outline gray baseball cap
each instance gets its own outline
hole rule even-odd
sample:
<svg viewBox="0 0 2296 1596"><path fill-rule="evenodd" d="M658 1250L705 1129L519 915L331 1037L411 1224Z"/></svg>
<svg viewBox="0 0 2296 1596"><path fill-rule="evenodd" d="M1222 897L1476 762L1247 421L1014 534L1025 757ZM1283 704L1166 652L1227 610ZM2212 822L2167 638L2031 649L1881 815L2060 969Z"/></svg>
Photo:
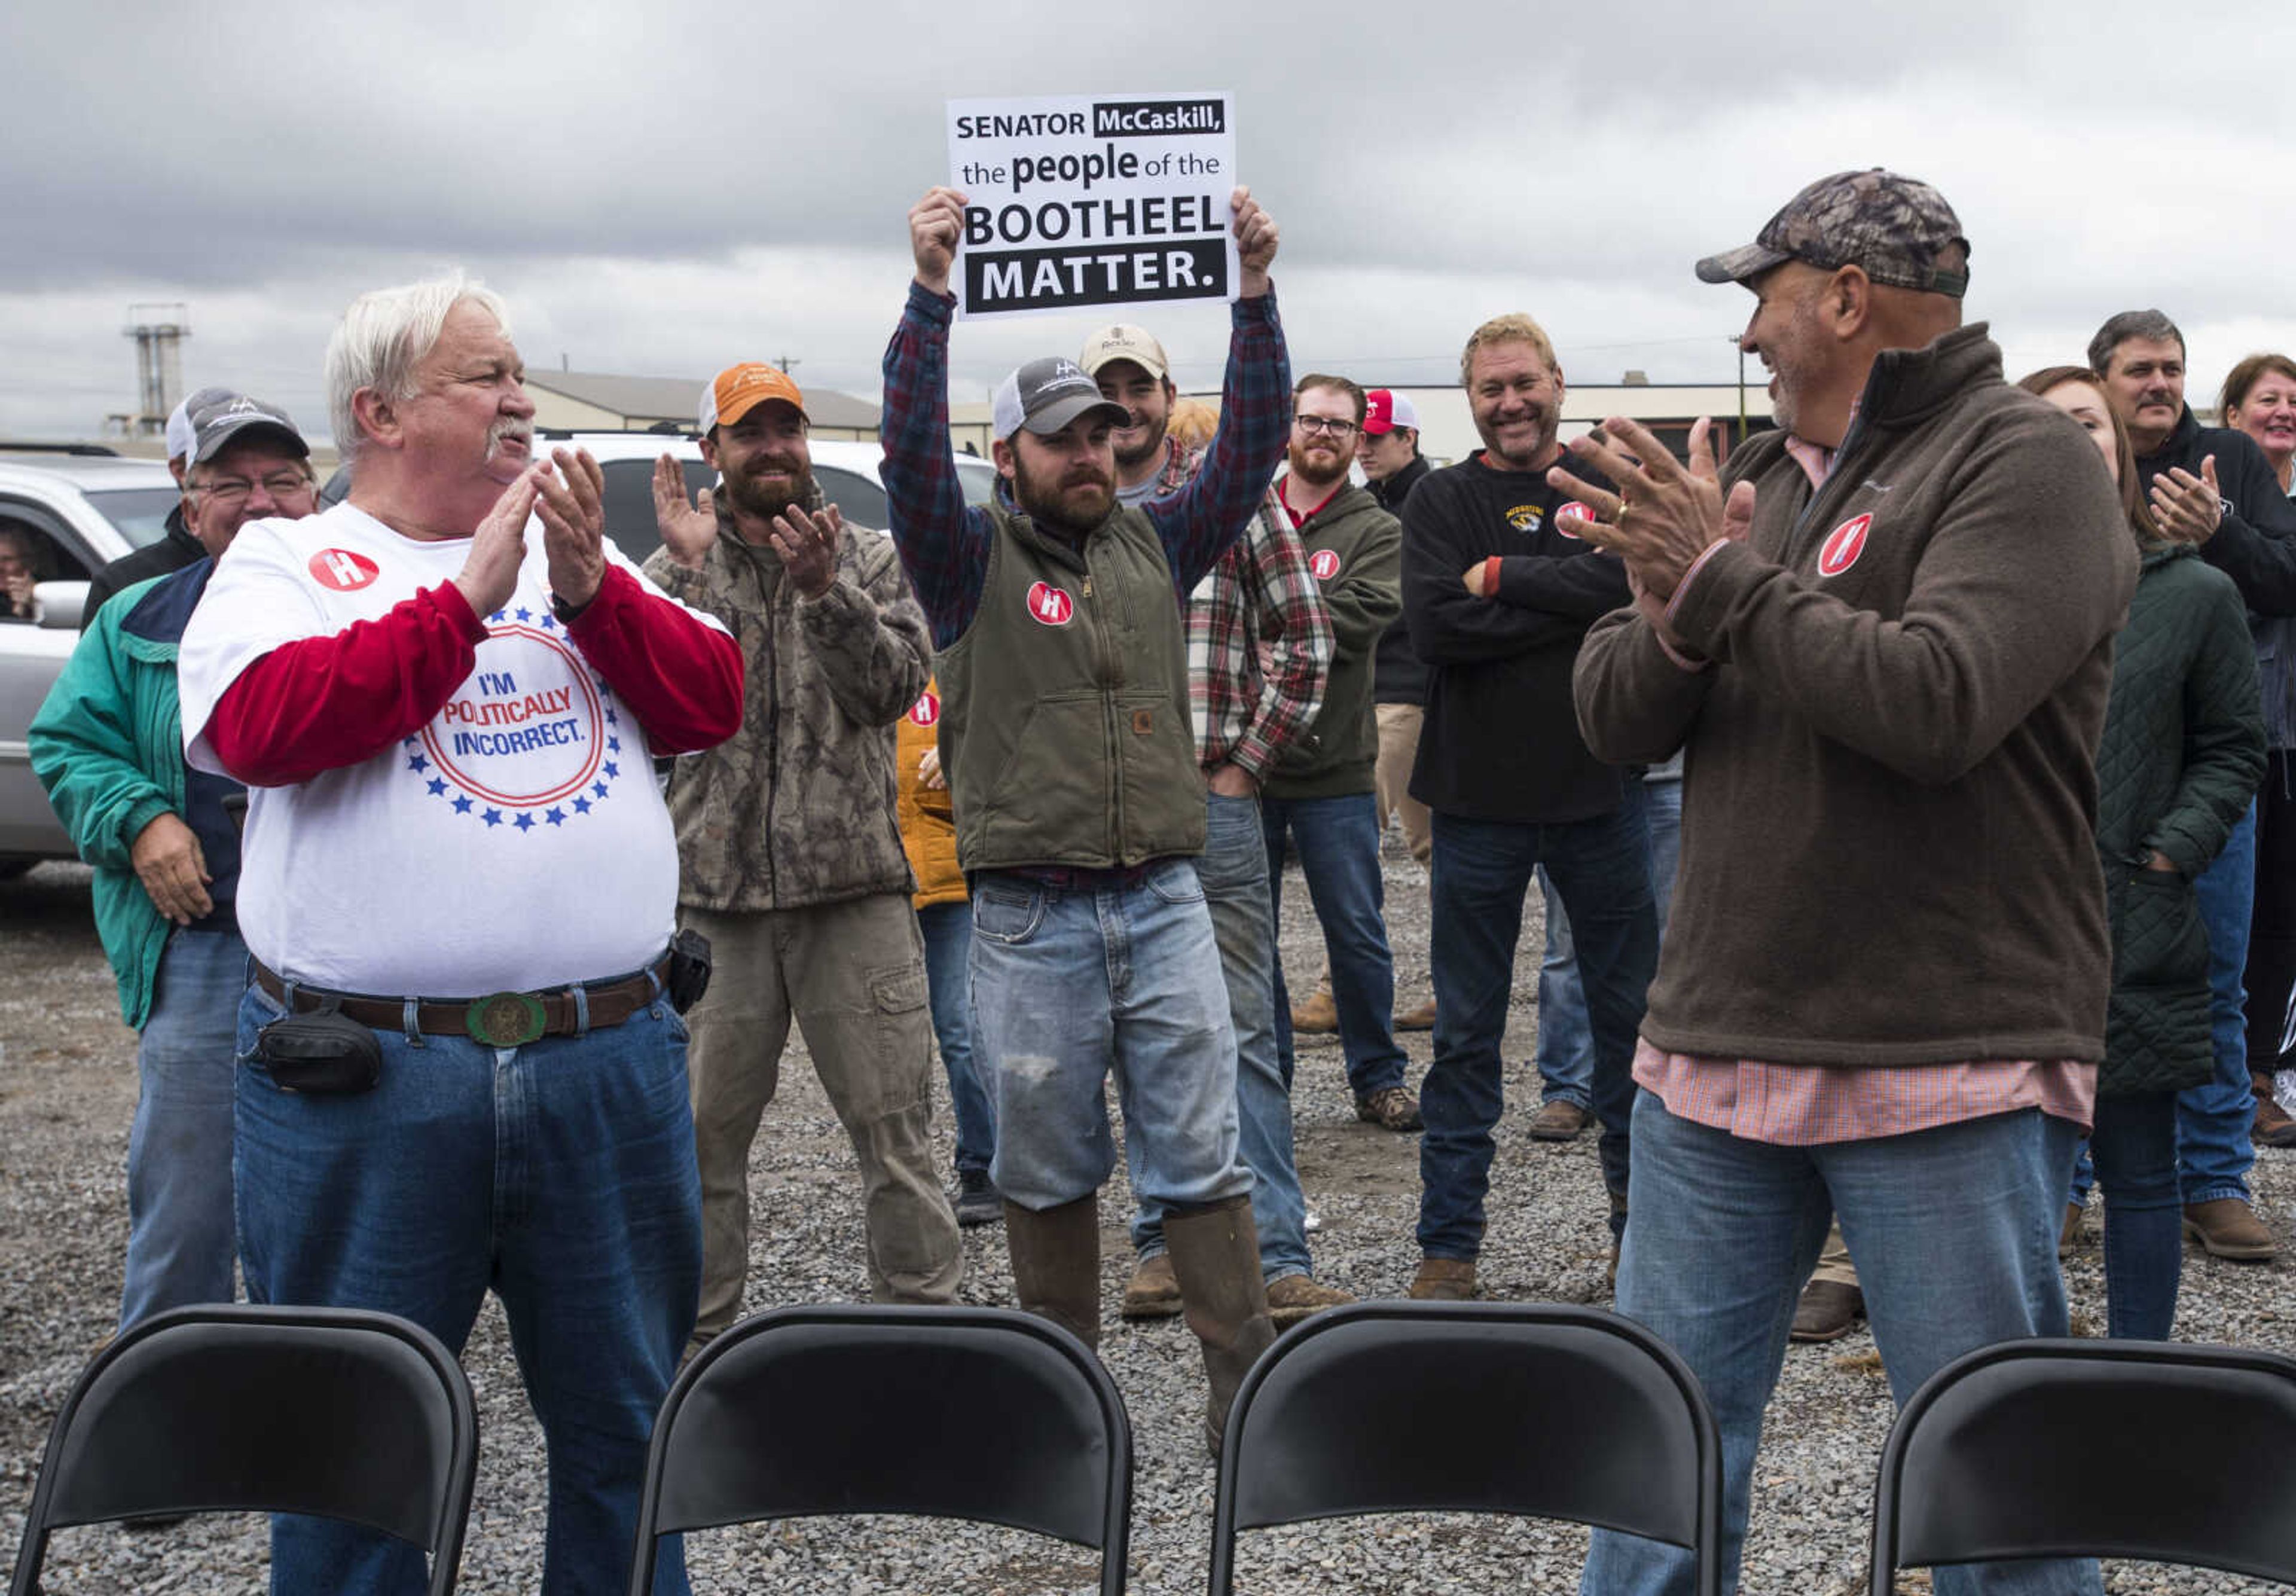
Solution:
<svg viewBox="0 0 2296 1596"><path fill-rule="evenodd" d="M1960 298L1968 287L1968 270L1940 270L1931 264L1941 249L1957 242L1966 256L1970 245L1953 210L1938 190L1918 180L1877 168L1834 174L1809 185L1771 218L1751 244L1705 258L1696 265L1697 276L1708 283L1745 282L1791 258L1829 271L1854 263L1876 283Z"/></svg>
<svg viewBox="0 0 2296 1596"><path fill-rule="evenodd" d="M187 403L188 419L194 437L191 460L195 463L206 463L234 439L251 428L263 428L283 434L296 454L308 458L308 446L285 411L245 395L219 388L203 391Z"/></svg>
<svg viewBox="0 0 2296 1596"><path fill-rule="evenodd" d="M1078 416L1096 411L1103 413L1113 427L1129 425L1131 412L1123 405L1103 399L1095 383L1077 362L1063 357L1047 357L1026 363L1011 374L996 390L992 403L992 425L996 438L1005 439L1024 427L1040 436L1057 432Z"/></svg>
<svg viewBox="0 0 2296 1596"><path fill-rule="evenodd" d="M203 407L232 397L231 391L219 387L208 387L197 391L178 403L167 419L165 429L166 448L170 461L189 459L195 440L190 414L195 407Z"/></svg>

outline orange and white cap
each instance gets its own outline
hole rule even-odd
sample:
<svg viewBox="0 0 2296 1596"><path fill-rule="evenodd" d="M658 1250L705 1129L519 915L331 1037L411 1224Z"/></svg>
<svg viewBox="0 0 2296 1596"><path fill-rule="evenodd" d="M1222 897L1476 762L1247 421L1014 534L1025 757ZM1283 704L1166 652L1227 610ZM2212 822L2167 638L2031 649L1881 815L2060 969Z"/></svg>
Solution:
<svg viewBox="0 0 2296 1596"><path fill-rule="evenodd" d="M759 362L748 362L730 366L719 374L703 391L700 402L698 431L705 436L716 426L734 424L759 404L771 400L782 400L805 415L801 391L787 374L776 367Z"/></svg>

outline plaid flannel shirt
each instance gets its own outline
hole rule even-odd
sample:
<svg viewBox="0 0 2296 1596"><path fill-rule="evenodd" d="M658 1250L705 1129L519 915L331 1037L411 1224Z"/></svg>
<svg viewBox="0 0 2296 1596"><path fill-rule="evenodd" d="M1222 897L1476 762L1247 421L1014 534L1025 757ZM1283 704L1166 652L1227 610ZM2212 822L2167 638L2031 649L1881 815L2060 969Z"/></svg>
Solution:
<svg viewBox="0 0 2296 1596"><path fill-rule="evenodd" d="M1231 762L1264 785L1282 751L1313 723L1333 651L1332 634L1302 546L1271 485L1244 534L1187 596L1184 618L1193 716L1201 769ZM1184 486L1203 461L1203 451L1185 457L1176 440L1167 440L1168 456L1156 497L1168 497Z"/></svg>
<svg viewBox="0 0 2296 1596"><path fill-rule="evenodd" d="M889 530L939 649L949 646L965 630L978 608L986 576L993 529L986 510L966 506L954 463L947 427L947 337L955 301L912 281L903 315L883 357L884 400L880 429L886 454L880 471L890 499ZM1176 596L1184 611L1195 586L1246 525L1283 460L1290 428L1291 371L1273 290L1231 304L1232 339L1223 388L1222 423L1200 470L1181 491L1145 505L1172 569Z"/></svg>

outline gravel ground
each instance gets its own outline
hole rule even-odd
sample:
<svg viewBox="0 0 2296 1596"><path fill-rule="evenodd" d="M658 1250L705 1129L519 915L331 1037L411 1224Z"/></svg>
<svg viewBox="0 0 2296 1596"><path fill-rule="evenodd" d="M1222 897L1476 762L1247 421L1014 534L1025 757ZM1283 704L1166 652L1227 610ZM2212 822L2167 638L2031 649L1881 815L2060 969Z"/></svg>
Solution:
<svg viewBox="0 0 2296 1596"><path fill-rule="evenodd" d="M134 1050L89 921L85 869L49 865L0 891L0 1542L14 1546L48 1427L71 1380L112 1327L126 1230L121 1172L135 1092ZM1870 1338L1861 1330L1840 1344L1791 1351L1759 1465L1744 1578L1747 1592L1842 1593L1859 1589L1874 1466L1891 1411ZM697 1589L730 1591L790 1583L822 1591L1030 1592L1093 1588L1095 1561L1073 1549L1013 1531L931 1521L822 1519L714 1533L690 1543ZM1120 1172L1103 1199L1105 1358L1132 1414L1137 1449L1130 1588L1156 1596L1202 1588L1214 1473L1198 1438L1202 1377L1192 1339L1178 1320L1131 1327L1114 1313L1130 1259L1120 1225L1129 1202ZM1239 1561L1238 1587L1268 1592L1574 1589L1586 1534L1570 1526L1464 1516L1410 1515L1249 1536ZM1318 1277L1362 1296L1400 1295L1415 1264L1416 1142L1355 1122L1335 1042L1310 1038L1302 1045L1295 1103L1302 1181L1322 1227L1314 1238ZM790 1067L756 1150L750 1307L859 1295L862 1230L849 1150L809 1070ZM1521 1127L1538 1096L1532 1070L1511 1066L1481 1273L1487 1296L1597 1303L1606 1300L1604 1205L1591 1136L1562 1148L1530 1143ZM474 1592L529 1592L539 1581L543 1460L497 1309L488 1306L465 1356L481 1403L481 1470L461 1588ZM257 1520L210 1518L168 1532L67 1531L52 1547L47 1585L58 1596L72 1592L256 1592L263 1589L264 1540ZM2296 1351L2284 1269L2219 1263L2188 1253L2179 1336ZM1424 996L1428 915L1423 878L1390 843L1386 873L1402 1006ZM1012 1284L998 1227L966 1232L966 1300L1009 1304ZM2284 1246L2296 1247L2296 1153L2264 1152L2256 1169L2261 1205ZM2278 1588L2197 1572L2124 1565L2108 1572L2112 1592L2240 1592ZM1297 872L1286 886L1283 945L1300 991L1313 981L1319 947ZM2102 1325L2102 1257L2092 1243L2067 1266L2078 1322ZM1523 959L1507 1056L1527 1060L1534 1037L1532 960ZM929 1433L917 1438L963 1468L970 1438ZM1420 1066L1430 1050L1424 1034L1407 1039Z"/></svg>

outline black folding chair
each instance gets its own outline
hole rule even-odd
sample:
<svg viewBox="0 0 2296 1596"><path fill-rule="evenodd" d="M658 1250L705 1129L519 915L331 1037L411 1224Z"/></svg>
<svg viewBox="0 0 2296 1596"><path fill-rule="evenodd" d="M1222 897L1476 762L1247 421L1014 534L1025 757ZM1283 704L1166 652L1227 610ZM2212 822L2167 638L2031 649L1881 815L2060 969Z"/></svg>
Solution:
<svg viewBox="0 0 2296 1596"><path fill-rule="evenodd" d="M1718 1429L1695 1377L1677 1355L1636 1323L1607 1312L1562 1304L1380 1301L1340 1307L1309 1319L1283 1336L1246 1376L1228 1420L1216 1497L1210 1583L1211 1596L1230 1592L1238 1531L1347 1515L1453 1510L1559 1518L1615 1529L1692 1549L1702 1596L1719 1591L1720 1447Z"/></svg>
<svg viewBox="0 0 2296 1596"><path fill-rule="evenodd" d="M766 1519L829 1514L892 1513L940 1516L1004 1525L1099 1550L1103 1596L1119 1596L1125 1587L1133 1458L1129 1422L1112 1379L1080 1340L1041 1318L1000 1308L809 1304L783 1308L749 1318L717 1338L686 1368L665 1401L652 1436L629 1589L636 1596L651 1592L659 1535Z"/></svg>
<svg viewBox="0 0 2296 1596"><path fill-rule="evenodd" d="M1906 1404L1886 1441L1876 1485L1871 1591L1888 1596L1899 1567L2045 1557L2115 1557L2194 1565L2296 1584L2296 1359L2231 1346L2094 1339L2029 1339L1979 1349L1939 1370Z"/></svg>
<svg viewBox="0 0 2296 1596"><path fill-rule="evenodd" d="M106 1346L76 1383L53 1427L32 1499L10 1596L34 1596L52 1529L126 1518L230 1510L308 1514L348 1521L422 1546L431 1558L430 1593L442 1596L454 1589L475 1477L477 1421L471 1386L458 1364L426 1330L389 1314L343 1309L216 1304L170 1311L139 1322Z"/></svg>

